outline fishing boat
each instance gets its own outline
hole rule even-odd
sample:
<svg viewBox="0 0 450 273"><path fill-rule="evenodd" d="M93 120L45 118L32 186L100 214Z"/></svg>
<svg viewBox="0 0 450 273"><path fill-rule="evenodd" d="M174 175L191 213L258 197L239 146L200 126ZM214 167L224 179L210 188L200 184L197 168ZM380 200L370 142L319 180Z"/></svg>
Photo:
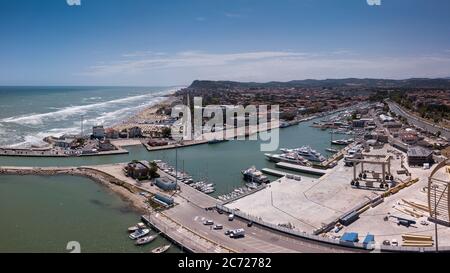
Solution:
<svg viewBox="0 0 450 273"><path fill-rule="evenodd" d="M157 235L151 235L153 236L149 236L143 237L137 240L135 244L138 246L146 245L146 244L150 243L156 239L157 237Z"/></svg>
<svg viewBox="0 0 450 273"><path fill-rule="evenodd" d="M139 223L136 225L128 228L128 232L135 232L140 229L145 229L145 227L146 227L144 223Z"/></svg>
<svg viewBox="0 0 450 273"><path fill-rule="evenodd" d="M143 237L150 233L150 230L148 229L138 229L138 230L129 235L129 238L133 240L135 240Z"/></svg>
<svg viewBox="0 0 450 273"><path fill-rule="evenodd" d="M172 245L164 245L166 246L161 246L152 250L151 252L156 254L163 253L167 251L168 251L171 246Z"/></svg>

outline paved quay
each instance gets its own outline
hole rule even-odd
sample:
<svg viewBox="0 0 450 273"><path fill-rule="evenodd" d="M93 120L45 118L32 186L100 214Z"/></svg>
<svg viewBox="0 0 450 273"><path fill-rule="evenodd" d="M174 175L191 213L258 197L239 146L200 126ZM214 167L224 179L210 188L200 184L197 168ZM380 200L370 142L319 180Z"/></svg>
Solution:
<svg viewBox="0 0 450 273"><path fill-rule="evenodd" d="M191 191L189 186L184 187L180 185L182 190L173 195L177 206L158 213L149 210L150 219L157 229L163 232L169 237L195 252L223 252L284 253L295 252L299 253L306 252L352 252L361 250L326 244L288 235L284 233L267 229L261 226L255 225L249 229L246 221L239 219L229 222L227 214L221 214L214 210L204 209L216 204L215 199L197 191ZM122 169L125 164L115 164L111 165L55 168L5 167L0 168L0 173L9 173L5 171L10 169L13 173L35 175L83 174L92 173L86 177L94 177L106 179L129 190L129 194L135 198L144 199L139 193L144 192L156 194L162 192L156 187L152 186L148 183L140 183L124 175ZM224 234L224 230L242 228L246 230L246 238L238 239L232 239ZM202 225L204 220L212 220L216 223L225 226L223 231L215 231L209 226Z"/></svg>

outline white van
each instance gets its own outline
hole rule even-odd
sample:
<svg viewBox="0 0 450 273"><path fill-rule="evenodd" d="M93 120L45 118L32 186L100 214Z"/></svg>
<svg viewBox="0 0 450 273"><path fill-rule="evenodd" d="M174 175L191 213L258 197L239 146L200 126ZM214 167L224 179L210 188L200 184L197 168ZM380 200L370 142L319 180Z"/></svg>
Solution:
<svg viewBox="0 0 450 273"><path fill-rule="evenodd" d="M229 214L228 219L229 221L233 221L235 216L233 215L235 214Z"/></svg>

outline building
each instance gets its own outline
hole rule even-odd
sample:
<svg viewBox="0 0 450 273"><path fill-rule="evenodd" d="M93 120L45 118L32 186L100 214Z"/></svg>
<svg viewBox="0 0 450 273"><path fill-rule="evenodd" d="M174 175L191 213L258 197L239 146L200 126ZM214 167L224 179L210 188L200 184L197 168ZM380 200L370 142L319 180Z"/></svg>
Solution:
<svg viewBox="0 0 450 273"><path fill-rule="evenodd" d="M166 196L161 194L154 194L156 195L152 198L154 202L158 203L166 207L170 207L174 205L174 199L171 197Z"/></svg>
<svg viewBox="0 0 450 273"><path fill-rule="evenodd" d="M117 148L112 144L111 144L110 140L102 140L104 141L100 141L98 147L100 148L97 150L102 151L110 151L117 150Z"/></svg>
<svg viewBox="0 0 450 273"><path fill-rule="evenodd" d="M402 142L406 143L404 144L412 145L417 143L419 139L417 133L410 131L406 131L398 134Z"/></svg>
<svg viewBox="0 0 450 273"><path fill-rule="evenodd" d="M173 191L177 189L177 185L176 182L167 180L163 178L156 178L155 181L156 186L163 190L164 191Z"/></svg>
<svg viewBox="0 0 450 273"><path fill-rule="evenodd" d="M131 138L138 138L142 137L142 131L140 127L133 127L128 130L128 137Z"/></svg>
<svg viewBox="0 0 450 273"><path fill-rule="evenodd" d="M118 139L119 137L119 132L117 130L110 128L108 129L106 129L106 138L113 139Z"/></svg>
<svg viewBox="0 0 450 273"><path fill-rule="evenodd" d="M352 127L355 128L364 128L366 125L366 121L364 120L354 120L352 124Z"/></svg>
<svg viewBox="0 0 450 273"><path fill-rule="evenodd" d="M379 116L381 122L385 123L388 122L393 122L394 120L395 119L391 117L383 114Z"/></svg>
<svg viewBox="0 0 450 273"><path fill-rule="evenodd" d="M74 139L58 139L54 142L54 146L66 149L71 148L74 142Z"/></svg>
<svg viewBox="0 0 450 273"><path fill-rule="evenodd" d="M148 143L149 146L154 147L167 146L169 144L168 141L160 140L151 139Z"/></svg>
<svg viewBox="0 0 450 273"><path fill-rule="evenodd" d="M410 147L407 152L408 162L409 166L422 166L427 163L432 164L434 163L433 157L433 153L431 150L421 147L415 146L417 147Z"/></svg>
<svg viewBox="0 0 450 273"><path fill-rule="evenodd" d="M392 121L394 122L386 122L384 123L384 127L391 129L400 128L402 128L402 124L398 122Z"/></svg>
<svg viewBox="0 0 450 273"><path fill-rule="evenodd" d="M136 161L129 163L125 168L126 172L128 176L134 178L132 179L144 180L148 178L150 169L149 163L145 161Z"/></svg>
<svg viewBox="0 0 450 273"><path fill-rule="evenodd" d="M98 139L103 139L105 136L106 135L105 130L103 126L94 126L93 129L92 137Z"/></svg>

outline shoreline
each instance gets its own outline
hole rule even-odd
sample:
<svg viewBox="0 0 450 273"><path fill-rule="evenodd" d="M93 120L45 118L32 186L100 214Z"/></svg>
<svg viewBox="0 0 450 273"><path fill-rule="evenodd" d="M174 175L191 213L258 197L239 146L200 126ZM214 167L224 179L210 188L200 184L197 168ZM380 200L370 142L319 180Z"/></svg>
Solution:
<svg viewBox="0 0 450 273"><path fill-rule="evenodd" d="M10 167L0 167L0 176L40 176L44 177L51 176L74 176L86 178L105 187L110 193L116 194L120 199L128 204L131 209L141 214L145 214L149 212L148 207L143 196L137 195L136 193L142 190L132 187L132 186L122 182L107 174L87 167L65 167L43 168Z"/></svg>

